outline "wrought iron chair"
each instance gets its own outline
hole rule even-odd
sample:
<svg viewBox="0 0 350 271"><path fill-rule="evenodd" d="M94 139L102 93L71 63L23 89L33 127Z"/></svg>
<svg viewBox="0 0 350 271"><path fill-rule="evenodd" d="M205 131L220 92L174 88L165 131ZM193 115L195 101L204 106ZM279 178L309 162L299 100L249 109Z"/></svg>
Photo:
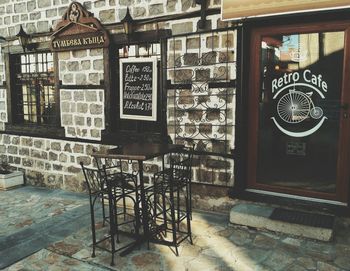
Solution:
<svg viewBox="0 0 350 271"><path fill-rule="evenodd" d="M126 180L124 174L120 174L120 172L113 172L115 173L108 172L107 167L103 164L101 169L94 169L86 168L81 162L81 165L89 191L90 200L91 225L93 244L93 248L92 257L95 257L95 253L96 247L111 253L112 255L111 265L114 265L114 255L116 252L126 248L133 243L129 243L117 249L115 244L120 242L119 235L121 231L120 227L127 224L133 224L134 227L129 235L137 237L139 233L139 219L138 217L139 213L137 201L137 187L132 190L129 186L125 186ZM95 204L97 200L101 200L102 204L103 226L106 221L109 222L110 227L109 234L100 240L96 240L95 215L94 211L95 209ZM126 210L124 213L125 201L128 197L133 202L134 210L134 216L128 214L128 218L131 217L131 219L126 219ZM100 246L100 242L110 239L111 245L111 249L108 249L103 246ZM104 202L107 197L109 205L109 216L106 215ZM123 207L121 212L118 212L117 205L118 201L123 201ZM118 220L121 214L125 218L121 221Z"/></svg>
<svg viewBox="0 0 350 271"><path fill-rule="evenodd" d="M88 168L86 168L82 162L80 164L82 169L89 194L90 207L91 223L91 227L93 244L93 248L92 257L95 257L95 250L99 245L102 242L109 238L108 236L102 239L97 241L96 238L95 215L95 208L96 202L101 201L102 205L103 226L108 219L106 215L105 209L104 198L108 193L107 188L105 184L105 180L102 178L99 170Z"/></svg>
<svg viewBox="0 0 350 271"><path fill-rule="evenodd" d="M133 243L129 243L120 248L116 248L116 242L119 243L119 233L121 232L120 227L127 224L133 224L134 228L134 232L130 232L132 236L138 239L140 226L139 207L139 197L138 195L137 184L134 189L129 187L125 187L126 180L124 174L117 173L112 175L107 173L107 169L105 165L103 165L103 170L106 182L107 189L108 193L109 207L110 217L110 225L111 247L112 258L111 265L114 265L114 254L118 251L122 250L134 244ZM131 219L126 219L126 213L125 200L130 199L133 204L134 214ZM118 203L121 199L123 202L123 210L120 212L118 212ZM119 216L123 216L123 221L119 222ZM126 234L128 232L122 231Z"/></svg>
<svg viewBox="0 0 350 271"><path fill-rule="evenodd" d="M137 176L131 173L127 173L123 171L123 165L121 159L101 158L96 158L95 156L94 160L99 171L104 174L106 178L111 179L119 179L118 186L118 194L123 198L122 205L122 212L124 215L124 220L126 215L127 211L126 197L123 196L125 195L133 193L137 202L138 201L139 195L138 191L138 187ZM118 212L118 216L122 213Z"/></svg>
<svg viewBox="0 0 350 271"><path fill-rule="evenodd" d="M184 148L182 152L170 154L170 167L154 174L154 185L152 197L154 197L153 214L153 219L158 226L158 229L163 229L163 237L167 238L167 232L171 232L171 240L167 244L175 247L176 255L179 255L178 251L178 247L180 243L188 238L192 245L191 220L192 207L191 204L191 175L194 146L188 148ZM186 222L186 228L184 231L180 226L183 220ZM155 235L158 240L160 236L160 232L156 232Z"/></svg>
<svg viewBox="0 0 350 271"><path fill-rule="evenodd" d="M129 246L129 245L116 249L115 246L115 240L118 244L120 241L119 236L120 232L130 235L131 232L121 231L121 226L129 224L133 224L133 232L131 234L135 237L139 236L139 232L141 221L139 208L140 204L139 185L138 186L137 176L131 173L127 173L123 171L123 165L121 159L101 158L94 158L97 167L105 179L108 192L108 197L111 217L115 219L110 219L112 254ZM133 209L133 215L128 212L126 199L130 199L129 200ZM112 257L112 266L114 263Z"/></svg>

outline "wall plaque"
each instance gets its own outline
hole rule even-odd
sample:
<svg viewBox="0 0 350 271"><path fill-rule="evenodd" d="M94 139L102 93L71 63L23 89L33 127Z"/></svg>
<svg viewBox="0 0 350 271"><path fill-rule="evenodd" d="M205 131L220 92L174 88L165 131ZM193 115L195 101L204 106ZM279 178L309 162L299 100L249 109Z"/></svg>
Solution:
<svg viewBox="0 0 350 271"><path fill-rule="evenodd" d="M156 121L157 111L157 57L150 57L146 58L136 58L120 59L120 119L126 119Z"/></svg>
<svg viewBox="0 0 350 271"><path fill-rule="evenodd" d="M51 37L51 47L52 51L76 50L83 49L108 47L109 43L109 39L107 31L102 26L100 22L78 2L72 2L60 21L57 25Z"/></svg>
<svg viewBox="0 0 350 271"><path fill-rule="evenodd" d="M250 17L265 16L269 16L279 14L284 14L309 11L322 10L339 9L343 8L350 7L350 0L282 0L284 1L276 0L244 0L246 1L238 0L222 0L222 6L221 10L222 20L236 20Z"/></svg>

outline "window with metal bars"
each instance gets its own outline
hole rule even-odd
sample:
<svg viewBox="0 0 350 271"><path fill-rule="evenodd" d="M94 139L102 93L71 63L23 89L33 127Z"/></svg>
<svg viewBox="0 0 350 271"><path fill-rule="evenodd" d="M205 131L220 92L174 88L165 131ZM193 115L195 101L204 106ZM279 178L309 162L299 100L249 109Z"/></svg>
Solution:
<svg viewBox="0 0 350 271"><path fill-rule="evenodd" d="M56 94L54 78L54 71L53 54L49 52L38 52L34 53L18 54L11 56L10 60L12 73L11 76L12 81L11 84L13 90L11 95L12 101L12 116L14 124L19 124L47 126L54 126L56 123L56 114L55 110L56 104L55 98Z"/></svg>

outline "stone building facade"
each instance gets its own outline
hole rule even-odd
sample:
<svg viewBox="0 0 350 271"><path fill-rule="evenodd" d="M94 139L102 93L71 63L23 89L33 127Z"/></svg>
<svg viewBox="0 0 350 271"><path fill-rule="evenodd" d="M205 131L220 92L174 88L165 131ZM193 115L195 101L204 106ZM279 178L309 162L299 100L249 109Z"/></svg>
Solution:
<svg viewBox="0 0 350 271"><path fill-rule="evenodd" d="M200 5L193 0L112 0L76 1L95 18L99 20L110 37L110 46L106 48L90 48L76 49L54 52L52 67L55 71L55 82L51 87L57 91L53 105L60 111L54 129L37 128L30 122L31 129L22 129L15 120L12 101L9 95L13 95L14 82L10 83L11 76L12 55L29 55L44 51L49 53L51 39L72 1L64 0L29 0L20 2L12 0L0 0L0 33L6 40L1 46L0 79L0 159L9 163L14 168L24 171L27 184L80 192L85 191L84 181L79 164L82 160L87 166L93 166L91 155L93 149L104 149L121 143L112 139L118 134L118 124L111 130L114 121L110 111L119 112L115 102L111 100L119 90L107 82L118 75L112 67L118 65L115 56L126 48L125 44L119 47L115 45L115 37L124 33L121 21L124 17L128 7L134 22L134 35L150 32L168 31L161 44L155 45L156 51L162 46L161 52L157 54L158 60L164 63L161 88L166 90L166 103L162 103L164 108L158 108L166 118L165 132L168 139L178 143L195 143L197 152L193 173L194 182L198 184L197 191L203 196L193 196L207 209L220 208L228 203L227 192L234 184L234 162L232 156L235 142L236 62L237 33L232 24L220 21L220 1L214 0L208 2L205 27L200 28ZM20 30L20 25L30 36L30 43L34 44L36 48L23 52L16 35ZM146 178L150 183L152 174L159 169L160 161L155 160L145 163ZM132 170L136 165L125 161L124 166ZM146 140L152 141L152 133L146 131ZM177 85L191 84L185 88Z"/></svg>

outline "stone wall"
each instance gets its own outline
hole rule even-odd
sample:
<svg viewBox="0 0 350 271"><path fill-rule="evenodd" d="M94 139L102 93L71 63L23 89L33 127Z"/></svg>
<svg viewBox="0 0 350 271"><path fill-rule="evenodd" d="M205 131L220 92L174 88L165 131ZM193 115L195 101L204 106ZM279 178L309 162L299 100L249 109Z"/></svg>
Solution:
<svg viewBox="0 0 350 271"><path fill-rule="evenodd" d="M58 53L58 59L59 79L63 86L60 90L61 126L64 127L67 140L60 140L0 134L0 158L9 162L11 166L24 171L28 184L58 188L75 191L85 191L84 183L79 164L81 160L88 166L93 166L90 155L93 148L108 148L109 146L74 141L74 138L85 139L101 140L101 134L105 127L105 90L101 83L104 78L103 49L93 49ZM49 30L54 27L71 2L67 0L32 0L19 2L14 0L0 0L0 35L7 37L14 37L21 23L28 33L48 33L45 37L35 38L31 41L49 41ZM105 25L119 22L126 12L126 7L130 6L131 14L135 19L154 18L160 16L190 12L199 10L199 6L194 4L194 0L100 0L96 1L79 1ZM208 44L214 42L219 53L215 57L216 62L225 57L235 61L235 53L236 32L229 37L220 36L213 39L210 34L198 43L194 40L169 41L168 48L168 66L174 65L176 56L188 55L180 61L183 66L196 61L202 56L193 57L201 46L202 54L210 52ZM220 185L229 186L233 185L233 162L208 156L199 161L194 171L195 180ZM216 131L213 125L218 119L212 119L194 126L190 123L188 114L184 121L188 122L187 131L196 130L209 132L209 137L214 137L215 133L226 133L230 146L234 147L234 122L235 98L233 94L231 99L227 101L230 107L228 117L233 126L225 130ZM168 21L140 26L137 31L141 31L160 28L171 29L174 35L196 33L199 18ZM0 88L0 130L4 128L4 124L7 120L6 90ZM160 161L156 160L145 162L146 182L151 182L150 178L151 174L159 169ZM207 18L212 29L226 27L227 23L222 22L219 15L214 15ZM220 65L208 65L207 69L196 73L212 77L220 71ZM175 120L175 115L170 112L176 106L169 101L168 114L169 133L173 136L174 132L171 125ZM232 79L236 78L235 66L233 65L223 71ZM2 45L2 51L6 51L9 46L19 44L15 39ZM5 74L2 56L0 62L0 86ZM130 170L137 170L137 163L129 164L124 160L124 168ZM229 47L231 51L225 56L222 48L226 42L230 43ZM212 0L209 7L220 7L220 1ZM210 151L220 151L221 145L214 143ZM175 80L176 75L169 73L169 79ZM81 86L93 85L93 88L82 89ZM229 168L229 177L224 171L225 166ZM230 89L230 93L234 93L236 89ZM209 94L203 92L203 97ZM193 99L185 96L187 100ZM220 97L219 92L216 99Z"/></svg>
<svg viewBox="0 0 350 271"><path fill-rule="evenodd" d="M105 102L103 85L100 89L66 89L62 88L60 92L61 118L61 124L65 129L66 137L92 139L97 140L101 140L101 132L105 127L105 123L104 106ZM93 85L100 86L104 79L103 49L92 49L90 50L82 50L63 52L58 52L59 66L59 78L63 85L71 85L80 86Z"/></svg>
<svg viewBox="0 0 350 271"><path fill-rule="evenodd" d="M60 19L66 10L68 6L72 1L68 0L28 0L19 2L18 0L0 0L0 35L6 37L14 37L18 32L21 23L28 34L49 32L50 28L54 28L56 24ZM96 0L92 1L86 0L76 0L76 2L80 2L85 8L93 13L95 17L99 19L103 24L119 22L125 15L127 7L129 7L131 14L134 19L154 18L166 15L177 14L181 14L194 11L199 10L200 6L195 4L195 0ZM220 1L216 0L211 0L209 8L220 7Z"/></svg>
<svg viewBox="0 0 350 271"><path fill-rule="evenodd" d="M83 178L79 164L82 160L87 166L92 166L92 158L89 156L92 152L93 148L99 149L98 144L93 144L79 143L70 141L56 140L41 138L37 138L22 136L0 134L0 161L6 161L14 168L24 171L26 178L26 183L32 185L45 186L51 188L60 188L75 191L85 191Z"/></svg>

